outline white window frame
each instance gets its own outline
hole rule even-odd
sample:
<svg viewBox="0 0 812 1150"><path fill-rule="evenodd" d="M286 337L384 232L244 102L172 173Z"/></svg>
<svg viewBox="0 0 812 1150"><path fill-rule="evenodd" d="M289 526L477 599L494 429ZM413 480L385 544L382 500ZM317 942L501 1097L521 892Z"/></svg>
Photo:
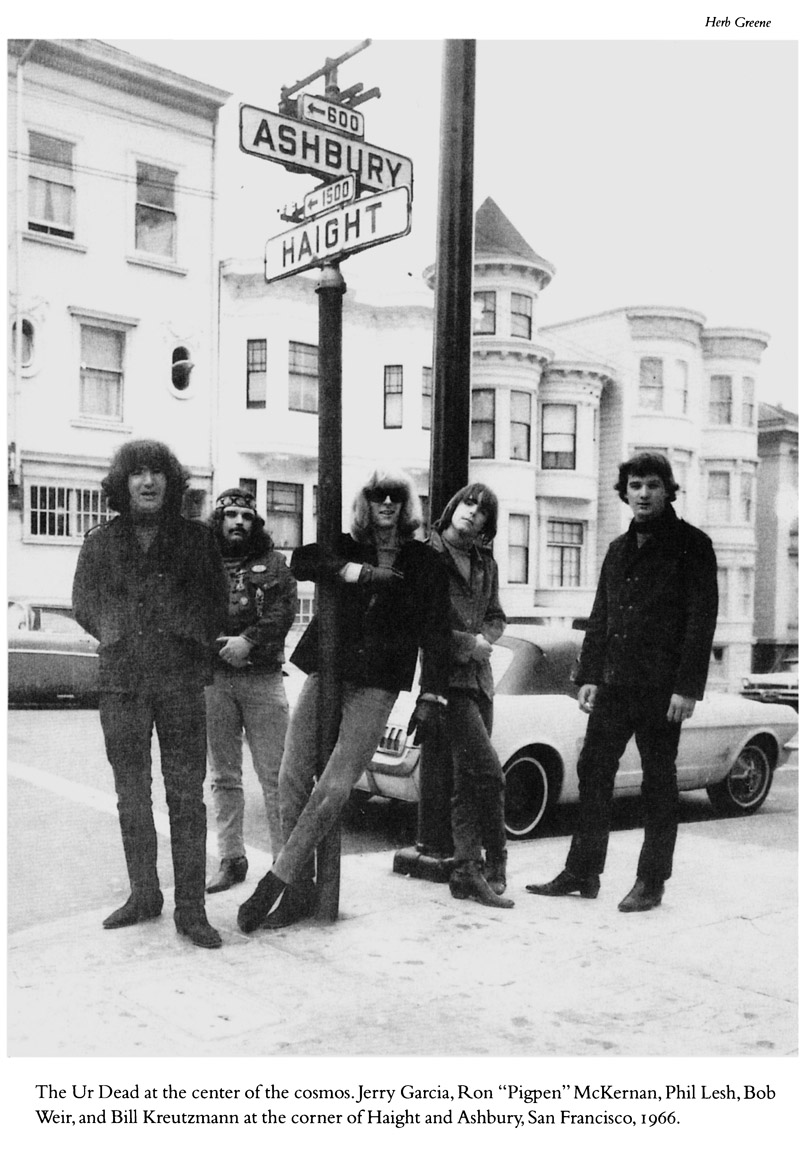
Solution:
<svg viewBox="0 0 812 1150"><path fill-rule="evenodd" d="M664 411L664 383L665 365L662 357L652 356L641 356L639 364L638 399L638 407L644 411ZM658 371L646 375L647 365L658 365Z"/></svg>
<svg viewBox="0 0 812 1150"><path fill-rule="evenodd" d="M139 321L133 318L69 306L68 310L76 324L76 353L77 375L76 408L77 416L73 423L83 426L126 430L124 420L127 408L127 364L130 348L130 338ZM122 347L120 377L120 414L114 417L83 412L82 407L82 372L84 367L82 359L82 327L96 327L103 330L116 332L122 334Z"/></svg>
<svg viewBox="0 0 812 1150"><path fill-rule="evenodd" d="M101 486L101 472L95 480L83 474L72 476L43 471L39 467L24 465L23 543L38 545L81 545L88 530L100 523L105 522L116 514L107 509ZM35 515L44 529L31 531ZM55 530L48 530L49 524Z"/></svg>
<svg viewBox="0 0 812 1150"><path fill-rule="evenodd" d="M708 468L707 475L707 496L706 503L708 522L721 524L731 522L732 482L732 473L729 469L719 468ZM724 497L712 495L712 479L716 478L727 477L727 493Z"/></svg>
<svg viewBox="0 0 812 1150"><path fill-rule="evenodd" d="M547 583L550 588L563 589L583 586L586 525L583 521L554 519L547 522Z"/></svg>
<svg viewBox="0 0 812 1150"><path fill-rule="evenodd" d="M532 442L532 396L530 392L518 390L511 390L510 395L510 459L516 461L527 461L531 460ZM515 449L516 445L516 434L519 429L523 429L523 449L526 442L526 453L518 454ZM518 411L519 406L525 407L526 411Z"/></svg>
<svg viewBox="0 0 812 1150"><path fill-rule="evenodd" d="M525 585L529 583L530 575L530 515L521 513L511 513L508 517L508 583L514 585ZM517 562L521 568L522 578L515 578ZM517 528L520 538L516 542Z"/></svg>
<svg viewBox="0 0 812 1150"><path fill-rule="evenodd" d="M133 250L138 258L149 261L153 260L159 263L176 264L178 259L179 241L179 225L178 194L180 173L177 167L164 160L137 155L133 157L134 167L133 175L134 187L134 195L132 221L133 231ZM148 248L139 246L139 210L142 207L159 213L167 219L172 219L171 240L171 249L169 253L152 251ZM172 206L168 207L140 199L138 187L139 173L141 167L158 170L172 176Z"/></svg>
<svg viewBox="0 0 812 1150"><path fill-rule="evenodd" d="M471 409L470 458L476 458L490 459L496 457L496 390L492 388L477 388L472 388L471 399ZM492 450L488 453L474 453L475 441L474 426L480 427L489 426L491 430L491 442ZM491 403L491 414L489 419L475 418L475 404L479 403L480 399L474 397L481 397L489 394ZM481 437L477 437L475 444L479 444Z"/></svg>
<svg viewBox="0 0 812 1150"><path fill-rule="evenodd" d="M306 414L318 414L318 395L319 389L318 366L318 344L309 344L299 340L288 340L288 410ZM308 349L307 362L309 366L315 360L316 372L293 370L302 364L294 364L294 355L297 349ZM312 406L305 405L312 394L313 400ZM298 389L298 393L294 397L294 389Z"/></svg>
<svg viewBox="0 0 812 1150"><path fill-rule="evenodd" d="M55 135L53 129L44 129L37 126L27 125L26 149L28 157L28 175L26 209L27 230L34 235L46 236L60 240L75 241L76 233L76 213L77 199L75 153L77 140L62 133ZM69 188L71 192L69 199L69 226L64 227L58 222L32 216L31 209L31 180L41 179L46 183ZM46 178L35 173L36 165L59 169L61 165L49 165L47 161L34 158L31 152L31 134L56 141L61 144L69 145L71 149L71 162L69 170L71 179Z"/></svg>
<svg viewBox="0 0 812 1150"><path fill-rule="evenodd" d="M575 470L577 462L577 447L578 409L577 404L552 402L554 403L542 403L541 438L541 470ZM570 412L566 420L571 423L571 430L546 430L545 425L548 410L552 413L553 409ZM546 446L553 436L561 440L571 441L571 450L567 451L553 450L547 450ZM544 459L550 456L571 458L571 463L563 463L557 462L552 465Z"/></svg>
<svg viewBox="0 0 812 1150"><path fill-rule="evenodd" d="M248 338L246 342L246 410L261 410L267 408L267 370L268 358L267 339L262 338L254 339ZM255 362L259 362L256 358L252 358L252 352L261 351L261 358L264 365L261 370L254 369ZM261 399L252 398L252 379L254 388L261 388ZM262 377L261 384L258 377Z"/></svg>
<svg viewBox="0 0 812 1150"><path fill-rule="evenodd" d="M714 426L730 426L733 421L733 376L729 373L715 373L710 376L709 389L708 422ZM714 381L727 381L728 386L727 395L720 398L718 390L714 390Z"/></svg>
<svg viewBox="0 0 812 1150"><path fill-rule="evenodd" d="M383 429L402 429L404 412L404 370L402 364L390 364L384 365L383 374Z"/></svg>

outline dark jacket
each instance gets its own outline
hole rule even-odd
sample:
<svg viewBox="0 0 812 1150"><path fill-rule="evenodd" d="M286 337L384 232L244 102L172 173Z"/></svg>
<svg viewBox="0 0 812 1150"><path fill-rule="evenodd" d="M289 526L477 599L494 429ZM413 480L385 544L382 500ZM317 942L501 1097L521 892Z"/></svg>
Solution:
<svg viewBox="0 0 812 1150"><path fill-rule="evenodd" d="M605 557L575 679L578 684L591 683L657 690L700 700L704 693L718 607L716 560L711 540L704 532L677 518L670 503L646 542L639 547L634 526L612 542Z"/></svg>
<svg viewBox="0 0 812 1150"><path fill-rule="evenodd" d="M472 661L471 656L476 644L476 635L481 634L492 644L503 634L507 620L499 600L498 567L491 551L474 546L470 549L471 579L467 582L458 568L451 553L438 532L433 529L428 544L438 556L448 575L451 606L451 623L452 633L450 686L457 689L482 691L488 698L493 698L494 686L490 661L480 662Z"/></svg>
<svg viewBox="0 0 812 1150"><path fill-rule="evenodd" d="M339 677L353 683L397 691L411 689L419 647L423 651L421 682L424 691L445 695L448 686L450 638L448 584L444 569L427 545L412 539L403 543L393 565L404 577L381 588L372 584L338 582ZM376 565L375 545L357 542L348 534L341 535L337 555L323 556L317 544L306 545L293 551L290 568L297 579L318 582L333 578L349 562ZM308 674L318 670L318 618L313 619L290 660Z"/></svg>
<svg viewBox="0 0 812 1150"><path fill-rule="evenodd" d="M230 587L227 623L222 633L229 636L241 635L253 644L248 666L236 668L218 659L215 664L218 670L237 675L265 673L277 670L285 661L284 643L297 612L297 585L283 554L274 550L270 538L263 532L261 543L236 563L227 562L226 569Z"/></svg>
<svg viewBox="0 0 812 1150"><path fill-rule="evenodd" d="M128 517L119 516L88 532L78 559L73 588L74 613L81 626L99 640L100 689L107 691L133 691L143 689L179 689L200 685L211 680L211 650L226 621L227 583L216 540L206 526L177 517L163 522L149 551L142 551Z"/></svg>

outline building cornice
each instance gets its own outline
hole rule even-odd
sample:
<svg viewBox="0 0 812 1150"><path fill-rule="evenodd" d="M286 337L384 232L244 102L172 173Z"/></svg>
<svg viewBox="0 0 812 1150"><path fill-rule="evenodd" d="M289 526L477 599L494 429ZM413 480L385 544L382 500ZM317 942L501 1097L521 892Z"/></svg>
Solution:
<svg viewBox="0 0 812 1150"><path fill-rule="evenodd" d="M34 63L64 73L88 79L134 96L149 99L159 104L213 120L231 93L176 73L95 39L44 39L36 40L8 40L9 57L16 61L28 51L25 63Z"/></svg>

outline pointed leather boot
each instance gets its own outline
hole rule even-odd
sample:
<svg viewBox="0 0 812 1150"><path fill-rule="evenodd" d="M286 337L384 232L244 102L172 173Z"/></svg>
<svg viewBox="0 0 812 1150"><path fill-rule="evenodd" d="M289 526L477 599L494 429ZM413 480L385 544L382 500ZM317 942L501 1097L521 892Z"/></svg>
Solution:
<svg viewBox="0 0 812 1150"><path fill-rule="evenodd" d="M218 932L209 924L204 910L200 908L176 907L174 917L177 932L186 937L196 946L208 949L215 949L222 946L222 939Z"/></svg>
<svg viewBox="0 0 812 1150"><path fill-rule="evenodd" d="M312 880L292 882L287 889L285 896L277 906L260 924L260 928L264 930L273 930L288 926L312 916L316 901L316 887Z"/></svg>
<svg viewBox="0 0 812 1150"><path fill-rule="evenodd" d="M590 875L583 878L578 878L565 869L550 882L539 884L527 884L526 889L531 893L541 895L556 897L579 893L583 898L592 899L597 897L600 887L600 875Z"/></svg>
<svg viewBox="0 0 812 1150"><path fill-rule="evenodd" d="M160 891L156 891L153 895L147 896L132 894L125 904L109 915L103 922L103 929L116 929L132 925L159 917L162 911L163 903L163 897Z"/></svg>
<svg viewBox="0 0 812 1150"><path fill-rule="evenodd" d="M237 921L240 930L244 933L250 933L256 930L269 915L280 908L288 891L289 887L270 870L259 882L253 894L238 910Z"/></svg>
<svg viewBox="0 0 812 1150"><path fill-rule="evenodd" d="M472 898L483 905L507 909L514 907L514 902L495 893L488 884L479 866L474 861L468 861L455 868L449 880L449 886L453 897L458 899Z"/></svg>
<svg viewBox="0 0 812 1150"><path fill-rule="evenodd" d="M506 876L507 851L496 853L486 852L484 875L488 884L497 895L502 895L507 887Z"/></svg>
<svg viewBox="0 0 812 1150"><path fill-rule="evenodd" d="M245 856L222 859L218 873L206 888L207 893L218 893L229 889L233 886L244 881L248 871L248 862Z"/></svg>
<svg viewBox="0 0 812 1150"><path fill-rule="evenodd" d="M647 911L661 905L664 889L664 884L649 884L641 879L637 879L632 889L617 906L621 912L638 912Z"/></svg>

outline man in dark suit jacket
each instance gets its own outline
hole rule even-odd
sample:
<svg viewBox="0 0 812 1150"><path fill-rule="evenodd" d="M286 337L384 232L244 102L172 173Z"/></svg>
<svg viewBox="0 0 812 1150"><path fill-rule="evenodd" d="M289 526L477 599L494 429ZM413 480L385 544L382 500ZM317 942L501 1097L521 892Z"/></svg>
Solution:
<svg viewBox="0 0 812 1150"><path fill-rule="evenodd" d="M646 911L661 904L665 881L670 877L678 823L677 755L682 722L690 717L704 692L718 608L716 561L710 537L677 517L672 506L678 487L666 456L642 452L621 465L616 489L634 513L628 531L611 543L604 561L576 675L579 707L590 716L578 766L580 813L564 871L549 883L528 885L531 893L554 896L578 893L587 898L597 897L609 839L613 786L620 758L633 734L641 754L644 837L634 887L618 906L624 912Z"/></svg>
<svg viewBox="0 0 812 1150"><path fill-rule="evenodd" d="M102 485L109 507L120 514L87 534L79 557L73 587L74 612L80 625L99 640L100 718L117 794L120 826L131 891L128 901L104 920L104 929L124 928L159 916L164 905L157 874L157 841L151 805L151 743L153 728L157 732L169 814L175 885L175 922L177 931L199 947L219 948L222 938L209 924L205 915L206 819L203 790L206 767L206 727L204 686L212 677L212 648L226 620L227 580L215 538L205 525L183 519L180 505L189 476L166 445L148 439L126 442L116 453Z"/></svg>

